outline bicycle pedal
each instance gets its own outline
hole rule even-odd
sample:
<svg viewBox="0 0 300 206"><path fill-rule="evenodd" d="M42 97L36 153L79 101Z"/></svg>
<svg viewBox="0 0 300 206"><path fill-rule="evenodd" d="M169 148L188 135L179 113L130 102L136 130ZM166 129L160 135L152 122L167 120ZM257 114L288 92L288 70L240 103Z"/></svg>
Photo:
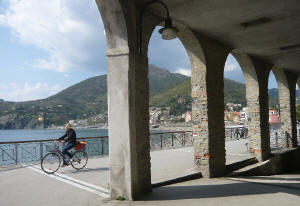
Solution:
<svg viewBox="0 0 300 206"><path fill-rule="evenodd" d="M69 163L65 163L61 165L61 167L65 167L71 165Z"/></svg>

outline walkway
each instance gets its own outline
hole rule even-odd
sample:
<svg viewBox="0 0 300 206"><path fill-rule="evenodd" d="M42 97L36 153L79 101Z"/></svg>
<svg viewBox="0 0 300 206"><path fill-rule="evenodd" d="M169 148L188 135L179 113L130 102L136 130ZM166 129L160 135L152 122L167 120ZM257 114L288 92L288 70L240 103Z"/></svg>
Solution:
<svg viewBox="0 0 300 206"><path fill-rule="evenodd" d="M109 159L107 158L98 158L90 159L85 169L81 171L77 171L70 167L62 168L54 175L48 175L42 172L39 165L33 165L13 166L4 168L0 168L0 206L10 205L14 206L29 205L33 206L50 205L62 205L66 206L71 205L96 205L108 196L107 188L109 187L108 178L109 180ZM155 151L151 152L152 178L153 183L159 182L193 173L193 149L190 147L169 150ZM234 161L248 158L249 156L245 149L245 140L232 141L227 145L228 163ZM154 190L154 195L156 191L160 191L160 188Z"/></svg>
<svg viewBox="0 0 300 206"><path fill-rule="evenodd" d="M184 205L195 206L201 205L210 206L246 206L250 205L261 206L280 206L285 205L294 206L298 206L300 201L300 172L299 174L289 175L282 175L266 177L254 177L250 180L241 178L235 180L222 178L214 179L200 179L172 185L154 189L152 193L144 196L142 200L133 202L125 201L126 202L115 201L111 201L103 205L106 206L116 205L147 206L157 205L172 206L180 206Z"/></svg>

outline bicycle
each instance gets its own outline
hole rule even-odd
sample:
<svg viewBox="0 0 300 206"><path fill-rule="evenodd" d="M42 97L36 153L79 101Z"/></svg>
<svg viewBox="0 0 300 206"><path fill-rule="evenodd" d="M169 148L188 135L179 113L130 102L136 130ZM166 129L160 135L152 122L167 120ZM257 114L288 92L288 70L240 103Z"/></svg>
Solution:
<svg viewBox="0 0 300 206"><path fill-rule="evenodd" d="M62 166L63 162L63 155L59 148L59 142L55 141L54 144L54 149L52 150L43 157L41 161L41 167L44 172L48 174L52 174L54 173ZM76 145L75 150L75 152L71 152L72 156L73 155L72 159L69 159L68 164L71 164L74 169L78 170L83 169L86 165L88 161L88 156L85 150L86 143L84 142L80 142Z"/></svg>

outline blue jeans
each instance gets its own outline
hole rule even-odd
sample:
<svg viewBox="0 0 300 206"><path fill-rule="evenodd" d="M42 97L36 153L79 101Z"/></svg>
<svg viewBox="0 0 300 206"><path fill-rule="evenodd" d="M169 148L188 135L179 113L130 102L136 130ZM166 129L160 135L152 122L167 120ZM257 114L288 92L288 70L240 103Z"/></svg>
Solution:
<svg viewBox="0 0 300 206"><path fill-rule="evenodd" d="M67 155L70 159L74 156L68 151L75 147L75 145L71 143L67 143L69 144L65 145L62 151L63 157L63 162L66 163L65 155Z"/></svg>

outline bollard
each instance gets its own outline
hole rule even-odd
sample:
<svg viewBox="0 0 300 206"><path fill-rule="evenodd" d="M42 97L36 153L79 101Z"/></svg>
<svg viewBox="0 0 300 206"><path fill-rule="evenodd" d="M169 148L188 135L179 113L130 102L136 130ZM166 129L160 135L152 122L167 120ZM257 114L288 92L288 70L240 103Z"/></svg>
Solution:
<svg viewBox="0 0 300 206"><path fill-rule="evenodd" d="M103 157L104 153L104 139L101 138L101 154Z"/></svg>
<svg viewBox="0 0 300 206"><path fill-rule="evenodd" d="M277 152L279 148L278 141L278 132L275 132L275 136L276 146L276 150Z"/></svg>
<svg viewBox="0 0 300 206"><path fill-rule="evenodd" d="M162 135L160 135L161 145L161 150L163 146L163 142L162 137L163 139Z"/></svg>
<svg viewBox="0 0 300 206"><path fill-rule="evenodd" d="M16 166L18 163L18 145L16 142L15 147L15 156L16 154L15 160Z"/></svg>
<svg viewBox="0 0 300 206"><path fill-rule="evenodd" d="M289 144L288 133L289 132L285 131L286 143L286 148L289 148Z"/></svg>
<svg viewBox="0 0 300 206"><path fill-rule="evenodd" d="M43 156L43 144L44 143L40 142L40 160L42 160Z"/></svg>
<svg viewBox="0 0 300 206"><path fill-rule="evenodd" d="M173 133L171 134L172 140L172 149L174 146L174 137Z"/></svg>

